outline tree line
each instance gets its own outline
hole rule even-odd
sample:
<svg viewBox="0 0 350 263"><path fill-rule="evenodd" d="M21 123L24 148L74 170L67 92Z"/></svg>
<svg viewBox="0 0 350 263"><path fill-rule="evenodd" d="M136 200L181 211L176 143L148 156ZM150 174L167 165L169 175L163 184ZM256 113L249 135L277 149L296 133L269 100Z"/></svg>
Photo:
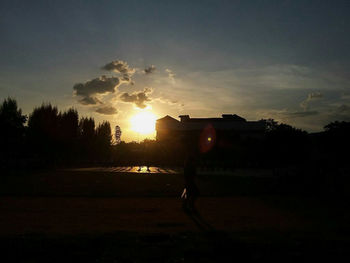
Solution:
<svg viewBox="0 0 350 263"><path fill-rule="evenodd" d="M11 166L43 166L81 164L100 162L111 159L111 150L112 136L110 124L107 120L96 126L94 118L88 117L84 117L80 118L76 109L70 108L64 111L60 111L49 103L34 108L32 112L27 116L23 115L15 100L11 98L6 98L0 106L0 130L1 146L0 155L2 167Z"/></svg>
<svg viewBox="0 0 350 263"><path fill-rule="evenodd" d="M115 139L113 140L111 127L109 122L105 121L97 125L92 117L80 117L76 109L70 108L64 111L60 111L49 103L34 108L28 116L23 115L15 100L7 97L0 106L0 163L2 167L60 166L73 165L77 166L96 165L155 165L182 166L186 157L190 152L197 155L199 166L217 166L226 168L247 167L265 167L269 168L290 167L300 167L304 170L309 169L317 169L321 167L341 167L347 164L347 152L350 146L350 122L338 121L332 122L325 126L323 132L310 134L287 124L277 122L272 119L260 120L265 123L266 130L262 138L241 137L239 134L231 133L226 141L233 142L227 145L218 140L216 144L209 152L202 154L198 152L198 139L192 138L186 141L179 141L177 137L166 141L145 140L139 143L135 142L125 143L120 139L122 132L118 125L115 129Z"/></svg>

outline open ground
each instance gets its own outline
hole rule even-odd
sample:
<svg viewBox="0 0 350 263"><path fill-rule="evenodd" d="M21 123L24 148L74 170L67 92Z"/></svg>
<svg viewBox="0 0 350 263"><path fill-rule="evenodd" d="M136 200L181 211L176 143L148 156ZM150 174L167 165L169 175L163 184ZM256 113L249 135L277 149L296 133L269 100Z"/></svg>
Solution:
<svg viewBox="0 0 350 263"><path fill-rule="evenodd" d="M267 171L249 171L255 177L243 176L216 176L203 175L198 177L198 185L201 191L201 196L196 203L198 212L190 215L183 212L180 197L183 186L183 176L174 169L163 169L176 172L162 173L138 173L116 172L116 168L89 168L35 172L27 174L14 174L1 177L0 226L0 239L4 261L57 261L83 258L87 261L144 262L152 261L159 262L210 262L219 259L223 260L246 257L252 259L273 258L278 260L284 257L289 259L306 258L343 257L350 242L350 215L347 202L332 197L281 195L270 190L274 187L274 178L259 176ZM58 256L52 260L52 252Z"/></svg>

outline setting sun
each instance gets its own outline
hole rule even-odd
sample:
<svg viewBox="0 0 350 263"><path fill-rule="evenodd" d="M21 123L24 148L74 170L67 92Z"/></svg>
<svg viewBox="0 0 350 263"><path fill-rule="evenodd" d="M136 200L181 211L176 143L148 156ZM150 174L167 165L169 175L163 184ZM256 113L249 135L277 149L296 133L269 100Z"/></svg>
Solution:
<svg viewBox="0 0 350 263"><path fill-rule="evenodd" d="M155 127L156 117L153 113L142 111L144 112L140 112L135 115L131 117L130 121L131 125L131 130L141 134L150 134L154 132L155 131Z"/></svg>

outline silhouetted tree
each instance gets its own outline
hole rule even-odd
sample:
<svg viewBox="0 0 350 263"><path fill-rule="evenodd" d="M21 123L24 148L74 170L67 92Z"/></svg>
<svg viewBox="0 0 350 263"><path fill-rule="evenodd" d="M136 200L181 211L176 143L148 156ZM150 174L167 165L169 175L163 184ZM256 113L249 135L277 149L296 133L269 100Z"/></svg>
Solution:
<svg viewBox="0 0 350 263"><path fill-rule="evenodd" d="M79 130L79 118L77 110L71 108L66 111L58 115L59 122L58 124L61 153L61 159L67 161L73 161L77 153L78 142L77 142Z"/></svg>
<svg viewBox="0 0 350 263"><path fill-rule="evenodd" d="M336 133L339 135L344 135L349 136L350 128L350 122L340 121L342 122L336 121L330 123L324 127L325 131L329 133Z"/></svg>
<svg viewBox="0 0 350 263"><path fill-rule="evenodd" d="M295 165L306 161L307 156L309 149L308 136L307 132L300 129L295 128L287 124L281 123L280 124L272 119L263 120L261 121L266 121L266 133L265 148L266 152L265 159L270 165L275 166Z"/></svg>
<svg viewBox="0 0 350 263"><path fill-rule="evenodd" d="M96 130L96 135L99 141L99 143L110 146L111 145L112 137L111 129L110 124L108 121L104 121L101 125L100 123Z"/></svg>
<svg viewBox="0 0 350 263"><path fill-rule="evenodd" d="M323 148L324 153L329 155L328 159L332 161L333 164L337 163L337 165L342 165L347 162L348 157L344 153L348 151L350 146L350 122L341 121L336 121L330 123L324 127L325 131L325 135L321 138L321 142L324 146L324 150Z"/></svg>
<svg viewBox="0 0 350 263"><path fill-rule="evenodd" d="M273 119L269 118L271 119L264 119L260 120L260 121L265 123L266 131L267 132L269 132L277 129L279 126L278 122Z"/></svg>
<svg viewBox="0 0 350 263"><path fill-rule="evenodd" d="M71 108L66 111L62 113L59 114L59 121L60 137L65 141L69 141L76 140L78 135L79 129L79 118L78 113L76 109Z"/></svg>
<svg viewBox="0 0 350 263"><path fill-rule="evenodd" d="M24 133L25 131L24 124L27 118L24 114L23 116L21 109L18 108L16 100L11 98L6 98L0 106L0 151L1 161L6 162L10 159L15 158L21 154L23 148L24 138Z"/></svg>
<svg viewBox="0 0 350 263"><path fill-rule="evenodd" d="M105 121L97 127L96 132L96 145L97 155L100 161L110 161L110 154L111 150L112 136L110 124L108 121Z"/></svg>
<svg viewBox="0 0 350 263"><path fill-rule="evenodd" d="M83 117L79 122L79 128L80 136L83 138L89 139L93 139L93 138L95 134L95 122L93 118L85 118Z"/></svg>
<svg viewBox="0 0 350 263"><path fill-rule="evenodd" d="M50 161L54 161L57 157L59 145L59 119L57 107L54 107L50 104L42 104L42 106L35 108L29 117L28 124L28 134L32 150L41 156L41 158L47 162Z"/></svg>
<svg viewBox="0 0 350 263"><path fill-rule="evenodd" d="M95 154L96 135L95 134L95 122L93 118L81 118L79 122L79 141L81 156L80 154L80 159L85 161L88 160L92 161Z"/></svg>

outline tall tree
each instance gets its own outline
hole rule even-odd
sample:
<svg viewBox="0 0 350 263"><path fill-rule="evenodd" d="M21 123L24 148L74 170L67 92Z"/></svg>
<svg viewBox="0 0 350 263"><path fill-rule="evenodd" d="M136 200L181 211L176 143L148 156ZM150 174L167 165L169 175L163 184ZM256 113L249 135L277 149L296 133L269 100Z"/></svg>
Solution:
<svg viewBox="0 0 350 263"><path fill-rule="evenodd" d="M79 122L79 133L82 138L89 140L93 140L93 139L95 135L95 122L93 118L87 118L83 117Z"/></svg>
<svg viewBox="0 0 350 263"><path fill-rule="evenodd" d="M32 150L43 156L44 159L52 161L56 158L58 152L59 140L59 119L57 107L55 107L50 104L42 104L40 107L34 108L33 112L30 114L28 122L28 134L30 139Z"/></svg>
<svg viewBox="0 0 350 263"><path fill-rule="evenodd" d="M58 117L59 119L59 134L61 154L61 159L67 161L72 161L76 158L77 154L77 149L78 141L77 143L79 128L79 118L77 110L71 108L66 111L60 113Z"/></svg>
<svg viewBox="0 0 350 263"><path fill-rule="evenodd" d="M104 121L101 125L100 123L96 130L96 135L100 143L102 143L106 145L111 145L112 137L111 129L110 124L108 121Z"/></svg>
<svg viewBox="0 0 350 263"><path fill-rule="evenodd" d="M76 139L78 135L79 119L78 113L76 109L71 108L66 111L62 113L59 114L59 123L60 135L64 140L65 141L71 141Z"/></svg>
<svg viewBox="0 0 350 263"><path fill-rule="evenodd" d="M12 158L20 153L23 147L24 131L24 124L27 118L25 115L22 115L22 110L18 108L16 100L9 97L10 98L5 99L0 106L0 151L3 159Z"/></svg>
<svg viewBox="0 0 350 263"><path fill-rule="evenodd" d="M95 153L96 143L95 126L95 122L93 118L88 118L84 117L80 119L79 124L79 140L80 154L79 158L85 161L91 161L94 159Z"/></svg>
<svg viewBox="0 0 350 263"><path fill-rule="evenodd" d="M109 160L111 151L112 136L110 124L108 121L105 121L97 127L96 132L96 133L97 153L100 158L100 160L107 161Z"/></svg>

